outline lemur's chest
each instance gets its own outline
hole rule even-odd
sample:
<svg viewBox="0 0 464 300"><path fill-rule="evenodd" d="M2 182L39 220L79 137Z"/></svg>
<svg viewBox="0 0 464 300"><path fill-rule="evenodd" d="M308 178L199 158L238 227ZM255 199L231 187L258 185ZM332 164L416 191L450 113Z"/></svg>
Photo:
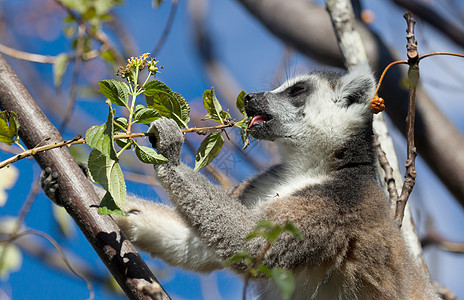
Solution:
<svg viewBox="0 0 464 300"><path fill-rule="evenodd" d="M282 173L279 177L271 178L264 176L255 178L245 190L241 198L243 203L248 207L252 207L270 201L277 201L281 198L288 197L297 192L313 185L320 184L329 179L329 175L310 175L306 174L282 176Z"/></svg>

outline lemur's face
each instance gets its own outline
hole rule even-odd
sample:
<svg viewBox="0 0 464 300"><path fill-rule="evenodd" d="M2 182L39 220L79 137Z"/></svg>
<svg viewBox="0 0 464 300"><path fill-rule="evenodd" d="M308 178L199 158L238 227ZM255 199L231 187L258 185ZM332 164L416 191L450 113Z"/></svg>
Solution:
<svg viewBox="0 0 464 300"><path fill-rule="evenodd" d="M314 89L314 87L310 81L306 80L302 80L286 88L280 88L271 92L255 93L248 94L245 99L245 108L248 116L253 117L249 127L250 134L257 139L274 140L278 138L291 137L290 125L299 123L305 116L304 110L306 103Z"/></svg>
<svg viewBox="0 0 464 300"><path fill-rule="evenodd" d="M287 143L333 143L338 143L358 129L370 119L369 102L375 83L369 69L362 69L357 72L345 74L334 72L320 72L308 74L291 79L273 91L248 94L245 98L245 107L247 115L253 117L248 130L254 138Z"/></svg>

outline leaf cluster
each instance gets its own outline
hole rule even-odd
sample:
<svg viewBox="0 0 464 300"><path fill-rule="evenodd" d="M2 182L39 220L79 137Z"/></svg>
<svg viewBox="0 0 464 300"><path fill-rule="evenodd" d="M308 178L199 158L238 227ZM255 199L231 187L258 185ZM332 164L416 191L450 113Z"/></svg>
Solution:
<svg viewBox="0 0 464 300"><path fill-rule="evenodd" d="M75 53L83 58L102 43L100 41L92 43L92 40L99 39L95 36L100 31L103 24L112 20L110 12L114 7L123 3L123 0L82 0L78 1L70 0L59 0L58 3L64 7L68 14L64 19L64 33L71 41L71 47L78 52L82 53ZM53 69L54 85L58 90L61 86L62 80L70 62L76 59L76 55L68 53L61 53L55 59L53 63ZM116 60L115 54L111 50L106 48L99 51L97 55L112 65ZM86 29L84 33L79 33L79 27L84 23Z"/></svg>
<svg viewBox="0 0 464 300"><path fill-rule="evenodd" d="M114 139L115 135L125 134L131 136L134 124L148 125L152 122L162 117L171 118L178 124L180 130L202 133L213 129L202 142L196 154L194 169L197 171L211 163L221 150L225 141L223 135L225 127L239 126L245 150L249 143L247 131L250 119L246 115L243 101L246 94L243 90L237 97L237 107L244 115L242 120L237 122L232 118L228 111L224 111L212 88L204 92L203 103L207 113L203 119L211 119L221 125L202 129L194 128L189 130L188 125L190 118L190 106L182 95L171 90L169 86L156 79L150 80L162 66L157 67L157 62L147 53L137 57L131 57L126 65L119 68L118 73L124 80L110 79L99 81L100 92L107 98L108 114L106 122L100 125L95 125L88 129L85 135L85 141L93 150L88 157L88 166L91 178L103 187L107 192L99 208L99 213L124 215L123 209L126 199L126 189L123 172L119 163L119 157L126 150L133 150L140 161L149 164L161 164L167 161L165 157L159 154L153 148L141 145L133 138ZM19 124L15 112L0 112L0 141L9 145L15 143L25 151L17 139ZM116 115L116 106L126 110L124 117ZM144 80L140 80L141 71L146 69L148 74ZM145 99L144 104L138 103L138 98L142 94ZM82 10L80 6L71 9ZM65 70L54 70L59 73Z"/></svg>
<svg viewBox="0 0 464 300"><path fill-rule="evenodd" d="M123 173L119 164L119 157L125 150L132 149L141 162L152 164L162 164L168 160L151 148L139 144L133 138L114 140L114 134L131 133L133 124L149 124L159 118L164 117L173 119L178 125L180 129L188 129L190 106L182 95L171 90L169 86L158 80L148 80L159 70L156 66L157 61L150 59L149 54L143 54L142 56L129 58L127 65L119 68L118 73L125 81L111 79L99 81L100 92L107 98L109 109L107 121L101 125L91 127L86 133L85 139L88 145L95 150L90 153L88 164L90 173L93 180L101 185L107 192L100 206L99 213L105 214L112 213L124 215L122 210L126 197L126 190ZM245 149L249 142L246 130L248 119L244 109L243 100L246 93L242 91L237 98L237 106L244 115L243 121L235 123L228 111L224 111L215 94L214 87L204 92L203 103L208 114L202 119L210 119L222 125L234 125L241 128L242 139L246 142ZM223 130L211 132L202 142L196 154L195 167L196 171L208 165L219 153L224 143ZM128 111L128 117L115 116L113 105L121 107ZM147 69L148 75L143 84L139 86L139 76L142 69ZM142 94L145 98L145 104L136 104L137 97ZM120 150L116 151L115 144L119 146Z"/></svg>

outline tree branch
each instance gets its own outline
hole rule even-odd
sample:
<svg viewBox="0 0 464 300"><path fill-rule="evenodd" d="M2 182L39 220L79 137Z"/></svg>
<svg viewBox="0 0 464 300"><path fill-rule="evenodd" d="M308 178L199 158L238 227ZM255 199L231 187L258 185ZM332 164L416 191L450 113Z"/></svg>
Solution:
<svg viewBox="0 0 464 300"><path fill-rule="evenodd" d="M417 155L414 138L415 110L416 94L416 90L419 78L419 57L417 49L417 41L415 40L414 29L415 21L411 14L407 12L404 16L407 23L407 52L409 68L408 74L409 82L409 105L407 119L407 159L405 165L406 169L402 191L396 202L395 219L398 225L401 226L403 221L405 207L411 192L415 184L415 179L417 174L415 168L415 159Z"/></svg>
<svg viewBox="0 0 464 300"><path fill-rule="evenodd" d="M93 188L71 156L68 150L64 148L60 148L38 153L34 157L42 169L50 167L59 174L57 196L67 211L73 218L79 227L126 294L131 299L149 299L149 297L143 294L137 286L141 283L145 285L158 282L132 245L121 232L110 216L98 215L97 211L99 200ZM4 58L0 54L0 106L1 110L15 111L21 124L19 135L26 146L32 148L44 139L49 138L51 143L58 142L62 140L58 132L42 112ZM168 295L161 289L162 299L169 299Z"/></svg>
<svg viewBox="0 0 464 300"><path fill-rule="evenodd" d="M43 55L31 53L26 52L15 49L2 44L0 44L0 52L12 57L14 57L18 59L34 62L52 64L56 60L56 56Z"/></svg>

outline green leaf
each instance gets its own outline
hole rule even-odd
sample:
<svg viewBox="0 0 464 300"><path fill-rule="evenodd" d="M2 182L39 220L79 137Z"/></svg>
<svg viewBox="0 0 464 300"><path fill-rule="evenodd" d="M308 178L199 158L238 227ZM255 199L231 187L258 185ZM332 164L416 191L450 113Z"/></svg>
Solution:
<svg viewBox="0 0 464 300"><path fill-rule="evenodd" d="M267 232L266 231L265 237L270 243L274 243L275 241L281 233L283 231L283 227L279 225L277 225L272 228L272 229Z"/></svg>
<svg viewBox="0 0 464 300"><path fill-rule="evenodd" d="M190 120L189 114L190 112L190 107L185 99L179 94L171 91L169 87L161 81L154 80L148 82L144 87L144 93L146 97L147 106L158 111L161 115L175 120L179 127L184 128L188 128L187 124Z"/></svg>
<svg viewBox="0 0 464 300"><path fill-rule="evenodd" d="M106 215L113 214L123 216L127 216L127 214L117 205L109 192L107 192L104 196L101 202L97 212L101 215Z"/></svg>
<svg viewBox="0 0 464 300"><path fill-rule="evenodd" d="M291 271L289 270L284 269L280 268L273 268L275 269L271 269L268 276L273 280L279 289L283 300L289 300L291 297L294 291L295 287L295 282L294 277Z"/></svg>
<svg viewBox="0 0 464 300"><path fill-rule="evenodd" d="M115 117L113 121L113 129L114 135L120 134L124 134L126 132L121 131L122 128L126 128L128 123L127 119L123 117ZM127 138L122 138L124 139L116 139L114 140L117 145L122 148L124 148L128 143L132 143L132 140ZM129 146L130 150L131 146Z"/></svg>
<svg viewBox="0 0 464 300"><path fill-rule="evenodd" d="M96 17L97 13L95 7L91 6L89 6L86 11L82 14L82 19L87 21L92 19Z"/></svg>
<svg viewBox="0 0 464 300"><path fill-rule="evenodd" d="M157 119L161 118L161 114L158 111L151 108L147 108L142 105L138 105L135 107L134 116L134 122L140 123L143 124L148 124L156 120Z"/></svg>
<svg viewBox="0 0 464 300"><path fill-rule="evenodd" d="M104 189L110 193L115 202L118 207L124 207L126 199L126 187L122 170L118 162L104 155L98 150L94 150L89 154L88 166L91 177L94 181L100 184Z"/></svg>
<svg viewBox="0 0 464 300"><path fill-rule="evenodd" d="M254 259L251 254L245 251L241 252L239 252L235 254L226 260L226 266L230 267L231 266L237 263L242 263L247 266L249 266L253 263Z"/></svg>
<svg viewBox="0 0 464 300"><path fill-rule="evenodd" d="M114 148L114 129L113 124L114 112L109 102L107 102L109 105L109 112L107 122L99 126L94 126L87 130L85 137L86 143L92 148L98 150L102 153L109 158L116 159L116 152Z"/></svg>
<svg viewBox="0 0 464 300"><path fill-rule="evenodd" d="M115 143L121 148L125 148L128 143L132 143L132 140L125 138L121 138L123 139L119 139L115 140ZM118 134L123 134L123 132L119 132L115 133L115 135ZM133 145L131 145L126 147L128 147L129 150L132 146Z"/></svg>
<svg viewBox="0 0 464 300"><path fill-rule="evenodd" d="M6 244L0 244L0 257L3 258L0 270L0 279L7 281L9 274L20 270L22 263L22 254L18 247L12 244L4 245Z"/></svg>
<svg viewBox="0 0 464 300"><path fill-rule="evenodd" d="M53 63L53 75L55 88L58 89L61 87L63 77L69 64L70 58L66 53L60 53L56 58Z"/></svg>
<svg viewBox="0 0 464 300"><path fill-rule="evenodd" d="M94 4L97 15L101 16L102 15L109 13L109 11L117 5L122 3L122 1L120 0L99 0L93 2Z"/></svg>
<svg viewBox="0 0 464 300"><path fill-rule="evenodd" d="M241 113L246 117L246 113L244 105L244 99L247 94L246 92L242 90L237 97L236 104L236 106Z"/></svg>
<svg viewBox="0 0 464 300"><path fill-rule="evenodd" d="M140 146L136 144L135 152L138 158L143 162L149 164L159 165L168 161L168 159L163 156L164 155L159 154L152 148L144 146Z"/></svg>
<svg viewBox="0 0 464 300"><path fill-rule="evenodd" d="M249 119L248 116L246 120L245 118L242 123L240 125L240 133L243 145L244 145L242 149L243 150L245 150L250 144L249 136L248 132L248 128L252 118L250 117Z"/></svg>
<svg viewBox="0 0 464 300"><path fill-rule="evenodd" d="M105 50L100 53L100 57L104 60L111 65L115 63L116 62L116 58L113 52L114 51L109 50Z"/></svg>
<svg viewBox="0 0 464 300"><path fill-rule="evenodd" d="M301 233L299 229L291 222L287 221L284 226L283 229L285 231L290 233L294 236L301 240L303 240L305 239L303 235Z"/></svg>
<svg viewBox="0 0 464 300"><path fill-rule="evenodd" d="M273 243L277 238L283 230L283 227L279 225L275 225L270 222L271 221L266 220L263 220L259 221L254 230L254 231L249 234L246 239L249 240L255 237L260 236L266 239L268 242Z"/></svg>
<svg viewBox="0 0 464 300"><path fill-rule="evenodd" d="M227 117L227 112L223 111L222 107L217 98L214 91L214 87L212 87L211 90L206 90L203 95L203 104L206 109L209 113L202 119L211 119L223 125L225 121L225 117Z"/></svg>
<svg viewBox="0 0 464 300"><path fill-rule="evenodd" d="M124 106L128 109L129 93L129 88L125 82L110 79L106 80L99 81L99 86L101 91L104 95L106 97L113 103L119 106Z"/></svg>
<svg viewBox="0 0 464 300"><path fill-rule="evenodd" d="M220 132L213 132L208 135L202 142L196 154L196 158L194 170L197 171L202 168L203 168L213 161L213 160L219 153L224 143L224 139Z"/></svg>
<svg viewBox="0 0 464 300"><path fill-rule="evenodd" d="M8 145L9 145L13 144L16 140L19 128L19 122L17 117L15 113L13 112L2 111L1 113L0 111L0 142L2 142Z"/></svg>
<svg viewBox="0 0 464 300"><path fill-rule="evenodd" d="M152 7L156 9L164 2L166 1L164 0L152 0Z"/></svg>
<svg viewBox="0 0 464 300"><path fill-rule="evenodd" d="M114 127L114 129L112 130L117 131L123 129L121 128L126 128L128 123L127 119L123 117L115 117L113 121ZM118 125L120 126L116 126L116 124Z"/></svg>
<svg viewBox="0 0 464 300"><path fill-rule="evenodd" d="M274 226L271 221L267 220L260 220L255 227L255 231L256 231L260 229L264 229L268 230L272 228Z"/></svg>
<svg viewBox="0 0 464 300"><path fill-rule="evenodd" d="M257 268L258 271L263 274L270 278L272 274L271 273L271 269L265 265L259 265Z"/></svg>

